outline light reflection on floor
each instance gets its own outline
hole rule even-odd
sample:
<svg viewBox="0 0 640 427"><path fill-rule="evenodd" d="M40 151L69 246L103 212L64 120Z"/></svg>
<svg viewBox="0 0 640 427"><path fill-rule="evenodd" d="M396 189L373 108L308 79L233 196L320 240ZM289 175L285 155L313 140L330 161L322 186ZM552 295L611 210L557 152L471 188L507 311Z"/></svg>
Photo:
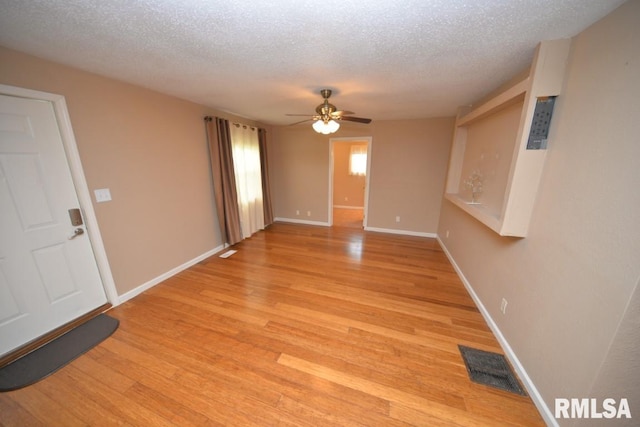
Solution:
<svg viewBox="0 0 640 427"><path fill-rule="evenodd" d="M334 208L333 213L333 227L342 227L362 230L363 226L363 209ZM354 235L350 236L347 248L347 252L352 259L361 260L363 247L363 237L362 233L354 233Z"/></svg>
<svg viewBox="0 0 640 427"><path fill-rule="evenodd" d="M362 257L363 243L362 238L363 240L363 235L353 235L350 239L348 246L348 253L352 258L360 260Z"/></svg>

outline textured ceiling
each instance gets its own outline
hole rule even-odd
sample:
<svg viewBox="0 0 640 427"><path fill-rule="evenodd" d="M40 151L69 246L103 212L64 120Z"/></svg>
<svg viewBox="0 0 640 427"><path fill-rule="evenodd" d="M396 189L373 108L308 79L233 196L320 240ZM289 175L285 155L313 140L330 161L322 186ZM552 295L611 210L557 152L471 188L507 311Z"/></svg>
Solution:
<svg viewBox="0 0 640 427"><path fill-rule="evenodd" d="M352 111L375 120L420 118L454 115L458 106L466 105L496 88L530 63L536 44L541 40L571 37L624 2L618 0L345 0L103 0L0 0L0 45L166 93L268 124L286 124L296 121L284 113L311 113L322 100L318 90L326 87L335 90L331 100L338 108Z"/></svg>

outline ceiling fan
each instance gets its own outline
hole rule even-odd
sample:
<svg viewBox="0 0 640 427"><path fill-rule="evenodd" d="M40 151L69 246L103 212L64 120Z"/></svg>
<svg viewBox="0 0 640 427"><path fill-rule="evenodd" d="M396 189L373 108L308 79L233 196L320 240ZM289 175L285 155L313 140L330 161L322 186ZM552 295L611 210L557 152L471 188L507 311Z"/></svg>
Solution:
<svg viewBox="0 0 640 427"><path fill-rule="evenodd" d="M324 102L316 107L316 114L287 114L287 116L310 116L311 118L296 122L290 125L302 123L308 121L314 121L313 126L314 130L319 133L328 134L337 131L340 126L338 121L342 120L368 124L373 120L370 119L351 116L356 113L349 111L337 110L335 106L329 102L329 98L333 92L329 89L322 89L320 93L324 100Z"/></svg>

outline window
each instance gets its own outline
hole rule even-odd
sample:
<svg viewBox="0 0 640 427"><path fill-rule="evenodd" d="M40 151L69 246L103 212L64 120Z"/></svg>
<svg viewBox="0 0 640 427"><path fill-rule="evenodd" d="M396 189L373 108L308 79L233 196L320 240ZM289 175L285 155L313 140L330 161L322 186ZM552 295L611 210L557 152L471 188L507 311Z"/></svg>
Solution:
<svg viewBox="0 0 640 427"><path fill-rule="evenodd" d="M259 230L264 229L264 217L259 139L257 129L245 125L231 124L230 132L233 162L237 193L242 237L247 238Z"/></svg>
<svg viewBox="0 0 640 427"><path fill-rule="evenodd" d="M350 149L349 166L349 175L364 176L366 175L367 159L367 145L352 145Z"/></svg>

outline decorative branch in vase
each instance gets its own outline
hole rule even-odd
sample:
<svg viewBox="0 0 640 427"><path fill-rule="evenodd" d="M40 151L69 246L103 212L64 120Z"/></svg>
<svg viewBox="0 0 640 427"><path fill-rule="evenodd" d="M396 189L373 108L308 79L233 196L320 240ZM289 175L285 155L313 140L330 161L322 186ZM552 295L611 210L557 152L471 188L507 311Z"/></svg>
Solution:
<svg viewBox="0 0 640 427"><path fill-rule="evenodd" d="M471 200L470 204L480 204L477 200L479 196L483 190L483 176L480 170L474 170L468 178L464 181L464 185L470 189L471 193Z"/></svg>

